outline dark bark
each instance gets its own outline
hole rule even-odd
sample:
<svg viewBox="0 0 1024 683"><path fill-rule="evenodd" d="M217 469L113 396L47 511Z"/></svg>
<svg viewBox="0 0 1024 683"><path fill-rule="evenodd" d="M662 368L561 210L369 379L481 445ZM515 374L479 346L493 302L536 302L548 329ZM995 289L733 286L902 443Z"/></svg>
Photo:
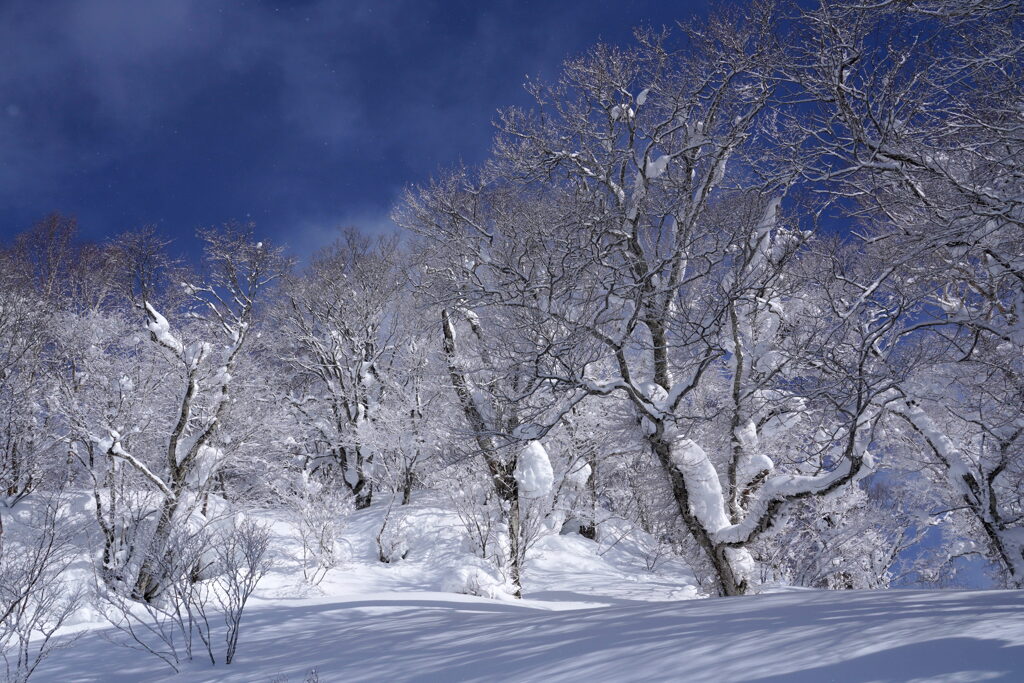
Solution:
<svg viewBox="0 0 1024 683"><path fill-rule="evenodd" d="M671 461L671 445L659 438L651 437L650 442L655 454L669 478L674 500L687 529L697 542L714 571L715 591L721 596L733 596L744 595L749 587L745 580L740 580L736 575L726 553L729 546L715 543L708 532L690 509L689 496L684 477Z"/></svg>
<svg viewBox="0 0 1024 683"><path fill-rule="evenodd" d="M518 484L514 478L515 458L508 463L502 458L494 439L487 434L497 431L489 428L474 401L466 378L458 364L454 327L447 310L442 309L443 348L446 358L450 377L466 418L475 434L477 443L490 471L495 491L501 503L502 513L508 526L511 558L510 577L515 589L514 597L522 598L521 577L523 548L521 547L522 535Z"/></svg>

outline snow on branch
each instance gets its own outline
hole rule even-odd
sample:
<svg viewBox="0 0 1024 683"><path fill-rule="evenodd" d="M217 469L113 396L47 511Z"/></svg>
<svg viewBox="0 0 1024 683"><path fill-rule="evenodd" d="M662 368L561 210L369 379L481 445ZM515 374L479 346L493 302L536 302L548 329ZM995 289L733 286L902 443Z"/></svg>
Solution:
<svg viewBox="0 0 1024 683"><path fill-rule="evenodd" d="M148 315L147 328L156 342L175 353L179 357L184 357L184 348L182 344L170 331L170 327L168 322L148 301L144 304Z"/></svg>
<svg viewBox="0 0 1024 683"><path fill-rule="evenodd" d="M175 498L175 494L164 481L144 464L124 449L120 440L120 434L114 430L109 430L109 436L105 438L92 437L93 441L102 447L108 456L119 458L126 461L153 483L169 498Z"/></svg>
<svg viewBox="0 0 1024 683"><path fill-rule="evenodd" d="M750 504L743 520L736 524L726 525L712 531L712 536L717 543L726 544L738 544L747 542L761 526L772 507L793 498L825 492L844 483L854 475L855 460L847 458L834 470L813 476L779 474L764 483Z"/></svg>
<svg viewBox="0 0 1024 683"><path fill-rule="evenodd" d="M891 411L906 421L923 436L926 441L946 467L949 482L953 488L969 499L977 501L977 493L967 482L977 482L972 472L973 468L967 457L925 411L914 400L908 400L905 405Z"/></svg>

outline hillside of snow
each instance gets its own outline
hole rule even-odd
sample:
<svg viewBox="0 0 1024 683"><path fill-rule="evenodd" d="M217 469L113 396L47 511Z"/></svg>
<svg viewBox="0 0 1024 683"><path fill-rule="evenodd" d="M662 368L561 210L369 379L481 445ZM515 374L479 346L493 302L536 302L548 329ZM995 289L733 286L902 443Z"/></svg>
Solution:
<svg viewBox="0 0 1024 683"><path fill-rule="evenodd" d="M156 657L124 646L122 636L86 610L66 638L70 646L54 653L33 676L32 681L275 681L592 681L615 680L739 681L1024 681L1024 593L1017 591L934 591L834 592L794 590L748 597L699 600L687 567L670 561L650 572L632 534L599 543L574 534L546 536L533 548L522 600L462 594L468 577L486 583L487 569L462 550L457 518L438 501L423 496L410 506L396 509L408 551L405 559L389 564L379 562L375 539L386 513L386 504L353 514L344 532L345 561L314 588L303 583L297 563L298 548L288 523L272 519L278 556L275 571L261 583L245 614L237 659L230 667L196 658L176 674Z"/></svg>
<svg viewBox="0 0 1024 683"><path fill-rule="evenodd" d="M1018 681L1024 679L1024 594L1017 592L804 592L685 602L614 601L610 606L559 611L564 603L540 600L514 604L411 589L336 600L286 600L259 606L248 615L238 661L229 667L198 666L173 677L162 672L158 662L133 652L114 650L96 633L49 660L37 678L46 681L303 681L313 669L321 681L607 681L908 681Z"/></svg>

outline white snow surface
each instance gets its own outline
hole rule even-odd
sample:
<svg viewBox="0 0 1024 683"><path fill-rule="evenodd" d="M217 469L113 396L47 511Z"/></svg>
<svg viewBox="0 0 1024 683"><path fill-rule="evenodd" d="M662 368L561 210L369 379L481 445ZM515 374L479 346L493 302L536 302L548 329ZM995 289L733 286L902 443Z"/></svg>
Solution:
<svg viewBox="0 0 1024 683"><path fill-rule="evenodd" d="M236 662L227 667L197 658L176 675L155 657L111 643L117 636L86 611L73 628L81 638L45 661L31 680L39 682L218 681L302 681L315 669L319 681L947 681L1024 680L1024 591L927 591L833 592L790 589L751 597L697 600L691 572L678 561L669 561L653 572L645 570L641 556L642 534L627 534L624 522L606 522L607 537L596 543L574 534L546 536L534 546L524 582L524 600L498 595L496 600L445 591L455 573L483 564L462 552L457 521L441 499L423 494L403 509L409 556L389 565L377 562L374 540L388 505L385 500L352 516L340 540L348 559L314 589L301 583L293 528L280 518L264 516L273 526L278 567L258 588L245 614Z"/></svg>

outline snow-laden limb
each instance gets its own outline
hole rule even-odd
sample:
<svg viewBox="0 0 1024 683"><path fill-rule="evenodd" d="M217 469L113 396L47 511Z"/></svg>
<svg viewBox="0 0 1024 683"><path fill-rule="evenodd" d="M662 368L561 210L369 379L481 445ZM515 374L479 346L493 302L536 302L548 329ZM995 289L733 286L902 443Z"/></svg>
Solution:
<svg viewBox="0 0 1024 683"><path fill-rule="evenodd" d="M486 396L476 391L463 367L463 364L458 352L458 336L455 324L447 309L441 309L442 330L444 341L443 348L450 378L471 427L475 430L478 441L485 451L489 445L489 435L494 433L493 425L487 420L494 417L492 407L485 402Z"/></svg>
<svg viewBox="0 0 1024 683"><path fill-rule="evenodd" d="M224 462L225 458L223 450L217 447L203 444L196 451L195 459L191 464L187 477L187 483L195 489L202 489L208 484Z"/></svg>
<svg viewBox="0 0 1024 683"><path fill-rule="evenodd" d="M729 525L721 483L717 472L704 449L690 439L683 439L674 444L672 450L672 463L679 471L685 480L689 496L691 510L707 531L713 533Z"/></svg>
<svg viewBox="0 0 1024 683"><path fill-rule="evenodd" d="M593 469L589 463L581 460L573 465L566 473L563 480L567 485L576 490L582 490L586 487L588 480L592 477Z"/></svg>
<svg viewBox="0 0 1024 683"><path fill-rule="evenodd" d="M657 179L666 172L667 168L673 157L667 154L663 154L652 161L648 161L645 167L645 174L648 179Z"/></svg>
<svg viewBox="0 0 1024 683"><path fill-rule="evenodd" d="M952 489L967 498L975 499L975 492L966 483L968 478L973 479L977 463L973 462L968 455L955 446L953 442L926 412L915 401L907 401L905 405L892 409L894 413L902 417L921 433L942 460L946 468Z"/></svg>
<svg viewBox="0 0 1024 683"><path fill-rule="evenodd" d="M170 327L167 319L163 316L147 301L145 305L149 318L146 324L154 340L161 345L175 353L179 357L184 357L184 347L180 341L170 332Z"/></svg>
<svg viewBox="0 0 1024 683"><path fill-rule="evenodd" d="M92 436L92 440L109 456L122 459L130 464L144 476L157 486L164 495L171 499L175 498L175 494L164 481L144 464L123 448L120 439L120 434L115 430L110 429L107 437L100 437Z"/></svg>
<svg viewBox="0 0 1024 683"><path fill-rule="evenodd" d="M772 239L771 232L776 229L783 197L773 197L768 203L760 220L755 226L750 238L750 243L753 250L748 268L749 271L754 272L759 270L765 266L767 261L773 258L778 258L778 253L784 246L781 241Z"/></svg>
<svg viewBox="0 0 1024 683"><path fill-rule="evenodd" d="M850 479L855 465L853 459L846 459L832 471L816 475L777 474L766 481L746 507L744 518L735 525L729 522L719 475L704 449L690 439L683 439L675 444L672 450L672 463L681 473L686 483L691 510L717 544L734 545L746 543L762 526L772 507L791 498L825 492ZM858 470L863 466L858 462Z"/></svg>
<svg viewBox="0 0 1024 683"><path fill-rule="evenodd" d="M744 457L739 462L737 466L736 484L740 488L744 488L764 473L769 473L775 470L775 465L771 458L762 452L756 427L751 419L734 430L734 436L741 446Z"/></svg>
<svg viewBox="0 0 1024 683"><path fill-rule="evenodd" d="M859 480L874 470L876 461L868 450L870 427L881 414L881 406L891 401L895 394L893 390L881 393L874 403L864 410L857 420L854 433L845 435L847 445L842 454L837 453L839 464L831 470L812 475L778 474L769 477L746 504L743 517L740 521L709 530L715 543L737 546L748 542L771 523L774 509L794 499L828 494L851 482Z"/></svg>
<svg viewBox="0 0 1024 683"><path fill-rule="evenodd" d="M909 400L892 411L905 420L920 433L942 464L951 491L962 500L984 529L993 549L1008 569L1010 583L1019 587L1024 585L1024 527L1012 526L1001 517L997 493L993 489L994 476L981 477L981 465L970 454L959 448L939 426L935 421L916 401Z"/></svg>
<svg viewBox="0 0 1024 683"><path fill-rule="evenodd" d="M712 531L712 537L717 544L741 544L747 542L763 525L773 506L799 496L812 495L825 492L851 478L854 461L850 459L845 459L837 468L829 472L813 476L781 474L768 479L749 503L744 517L738 524L727 524Z"/></svg>

